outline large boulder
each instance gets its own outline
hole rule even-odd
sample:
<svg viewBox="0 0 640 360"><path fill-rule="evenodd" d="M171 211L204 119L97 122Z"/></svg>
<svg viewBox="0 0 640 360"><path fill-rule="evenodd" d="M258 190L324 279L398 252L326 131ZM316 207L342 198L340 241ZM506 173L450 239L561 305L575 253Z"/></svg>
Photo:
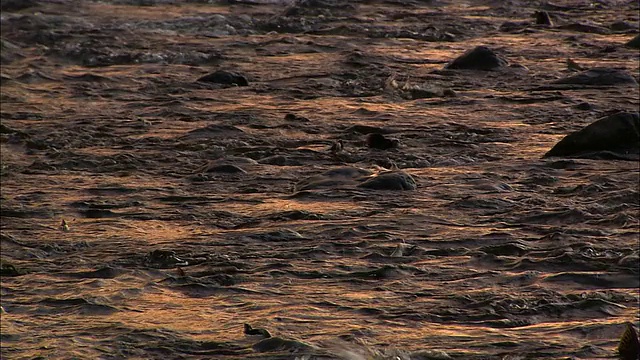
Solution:
<svg viewBox="0 0 640 360"><path fill-rule="evenodd" d="M573 157L599 159L614 159L635 160L640 159L640 116L638 113L626 112L621 112L602 118L596 121L582 129L566 136L544 155L544 157Z"/></svg>

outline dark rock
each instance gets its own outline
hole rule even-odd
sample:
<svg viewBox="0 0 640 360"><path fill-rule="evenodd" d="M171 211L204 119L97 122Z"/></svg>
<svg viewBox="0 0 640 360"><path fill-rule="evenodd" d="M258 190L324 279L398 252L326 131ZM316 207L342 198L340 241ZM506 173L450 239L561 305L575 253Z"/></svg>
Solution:
<svg viewBox="0 0 640 360"><path fill-rule="evenodd" d="M350 178L355 178L364 176L368 176L372 174L372 172L368 170L354 167L339 167L341 168L332 169L327 171L321 174L324 176L335 178L335 177Z"/></svg>
<svg viewBox="0 0 640 360"><path fill-rule="evenodd" d="M27 272L21 269L15 267L13 264L1 263L0 266L0 276L5 277L3 276L11 277L23 275L27 273Z"/></svg>
<svg viewBox="0 0 640 360"><path fill-rule="evenodd" d="M634 77L626 71L618 69L608 68L593 68L577 74L554 81L553 84L564 84L587 85L601 85L605 86L629 84L638 85L638 84Z"/></svg>
<svg viewBox="0 0 640 360"><path fill-rule="evenodd" d="M378 190L415 190L417 187L415 180L407 173L400 171L392 171L378 174L377 176L372 177L357 186L359 187Z"/></svg>
<svg viewBox="0 0 640 360"><path fill-rule="evenodd" d="M228 85L249 86L247 78L243 75L239 73L222 70L218 70L213 73L201 77L196 81L201 82L206 82L222 84Z"/></svg>
<svg viewBox="0 0 640 360"><path fill-rule="evenodd" d="M25 9L39 5L37 1L31 0L0 0L0 10L5 11L17 11Z"/></svg>
<svg viewBox="0 0 640 360"><path fill-rule="evenodd" d="M379 133L372 133L367 136L366 140L368 148L373 148L382 150L386 150L397 147L399 144L399 140L387 138L383 135Z"/></svg>
<svg viewBox="0 0 640 360"><path fill-rule="evenodd" d="M516 22L511 21L507 21L507 22L502 23L498 29L502 32L511 32L513 33L522 31L528 27L529 23L527 22L520 21Z"/></svg>
<svg viewBox="0 0 640 360"><path fill-rule="evenodd" d="M257 352L268 352L281 351L304 350L308 350L312 348L311 346L307 344L300 341L296 340L285 339L280 337L269 337L253 345L253 350Z"/></svg>
<svg viewBox="0 0 640 360"><path fill-rule="evenodd" d="M546 25L551 26L554 24L553 23L547 11L537 11L534 13L536 20L536 24L541 25Z"/></svg>
<svg viewBox="0 0 640 360"><path fill-rule="evenodd" d="M508 61L505 59L499 56L492 50L484 46L479 46L470 50L469 50L445 66L445 69L460 69L483 70L490 70L508 65Z"/></svg>
<svg viewBox="0 0 640 360"><path fill-rule="evenodd" d="M25 58L21 51L20 47L4 39L0 39L0 64L5 65L9 64L16 60L20 58Z"/></svg>
<svg viewBox="0 0 640 360"><path fill-rule="evenodd" d="M250 235L251 238L258 239L263 241L280 242L285 242L297 240L301 240L305 239L301 234L295 231L288 229L281 229L270 232L266 233L256 234Z"/></svg>
<svg viewBox="0 0 640 360"><path fill-rule="evenodd" d="M172 268L178 266L185 266L189 263L177 257L175 251L163 250L154 250L147 254L144 260L145 265L150 267L157 268Z"/></svg>
<svg viewBox="0 0 640 360"><path fill-rule="evenodd" d="M259 335L265 338L269 338L272 336L271 335L268 330L261 328L254 328L249 324L245 323L244 326L244 333L247 335Z"/></svg>
<svg viewBox="0 0 640 360"><path fill-rule="evenodd" d="M0 123L0 134L12 134L20 132L16 130L7 126L4 124Z"/></svg>
<svg viewBox="0 0 640 360"><path fill-rule="evenodd" d="M373 174L371 171L354 167L341 167L325 171L324 173L306 178L298 182L295 186L295 191L300 191L323 188L334 188L343 186L356 185L359 178L364 178Z"/></svg>
<svg viewBox="0 0 640 360"><path fill-rule="evenodd" d="M640 355L640 343L638 333L634 327L632 323L627 323L624 331L621 337L617 348L619 357L622 360L637 360Z"/></svg>
<svg viewBox="0 0 640 360"><path fill-rule="evenodd" d="M609 28L614 31L621 31L634 30L638 29L638 26L630 23L626 21L617 21L609 25Z"/></svg>
<svg viewBox="0 0 640 360"><path fill-rule="evenodd" d="M308 118L296 115L295 114L287 113L284 118L285 121L300 122L309 122L310 120Z"/></svg>
<svg viewBox="0 0 640 360"><path fill-rule="evenodd" d="M444 90L443 91L443 96L448 97L456 97L457 95L456 91L455 91L452 89L446 89Z"/></svg>
<svg viewBox="0 0 640 360"><path fill-rule="evenodd" d="M590 103L586 102L581 102L574 107L579 110L592 110L593 108L593 107Z"/></svg>
<svg viewBox="0 0 640 360"><path fill-rule="evenodd" d="M262 164L266 164L280 166L291 165L293 162L289 160L286 156L282 155L275 155L267 157L266 157L259 160L258 163Z"/></svg>
<svg viewBox="0 0 640 360"><path fill-rule="evenodd" d="M601 34L609 34L612 32L607 28L595 24L583 23L572 23L558 26L558 29L560 29L578 32L584 33Z"/></svg>
<svg viewBox="0 0 640 360"><path fill-rule="evenodd" d="M408 98L413 100L418 99L429 98L440 97L444 96L442 90L436 90L417 88L413 88L409 90Z"/></svg>
<svg viewBox="0 0 640 360"><path fill-rule="evenodd" d="M358 125L355 125L351 126L345 130L346 132L355 133L365 134L378 133L387 133L389 132L385 129L380 127L365 125L356 124Z"/></svg>
<svg viewBox="0 0 640 360"><path fill-rule="evenodd" d="M236 165L230 164L211 164L213 165L207 167L204 172L210 173L212 172L221 173L225 173L246 174L247 172L243 169Z"/></svg>
<svg viewBox="0 0 640 360"><path fill-rule="evenodd" d="M638 35L637 35L632 39L625 44L626 47L628 47L636 49L640 49L640 34Z"/></svg>
<svg viewBox="0 0 640 360"><path fill-rule="evenodd" d="M640 151L640 115L637 113L621 112L600 119L580 130L568 135L556 144L544 157L556 157L560 156L598 159L607 158L632 159L639 157ZM618 154L620 156L612 156Z"/></svg>

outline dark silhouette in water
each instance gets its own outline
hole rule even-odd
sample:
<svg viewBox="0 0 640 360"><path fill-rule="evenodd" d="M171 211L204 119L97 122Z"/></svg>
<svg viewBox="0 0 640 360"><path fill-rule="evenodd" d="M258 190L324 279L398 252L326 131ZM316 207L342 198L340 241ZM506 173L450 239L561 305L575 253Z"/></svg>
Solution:
<svg viewBox="0 0 640 360"><path fill-rule="evenodd" d="M604 86L627 85L633 85L637 86L638 84L634 77L629 73L627 71L613 68L593 68L552 82L555 84L583 85L592 86Z"/></svg>
<svg viewBox="0 0 640 360"><path fill-rule="evenodd" d="M638 113L620 112L600 119L580 130L568 135L560 141L550 150L543 157L569 157L592 158L598 159L607 158L614 158L632 160L637 160L640 154L640 117Z"/></svg>
<svg viewBox="0 0 640 360"><path fill-rule="evenodd" d="M634 327L631 323L627 323L627 327L621 337L618 347L618 355L621 360L636 360L640 358L640 341L638 337L638 334Z"/></svg>
<svg viewBox="0 0 640 360"><path fill-rule="evenodd" d="M397 147L399 144L399 140L395 139L390 139L379 133L370 133L366 139L368 147L382 150L386 150Z"/></svg>
<svg viewBox="0 0 640 360"><path fill-rule="evenodd" d="M536 20L536 24L541 25L545 25L552 26L553 24L548 12L544 11L536 11L535 14Z"/></svg>
<svg viewBox="0 0 640 360"><path fill-rule="evenodd" d="M264 337L265 338L269 338L272 336L271 335L268 330L261 328L254 328L249 324L245 323L244 326L244 333L247 335L259 335Z"/></svg>
<svg viewBox="0 0 640 360"><path fill-rule="evenodd" d="M201 77L196 81L201 82L206 82L222 84L228 85L247 86L249 85L246 77L240 73L222 70L218 70L213 73Z"/></svg>
<svg viewBox="0 0 640 360"><path fill-rule="evenodd" d="M445 66L445 69L460 69L483 70L490 70L501 67L507 66L509 64L506 60L499 56L492 50L484 46L479 46L475 48L467 51Z"/></svg>

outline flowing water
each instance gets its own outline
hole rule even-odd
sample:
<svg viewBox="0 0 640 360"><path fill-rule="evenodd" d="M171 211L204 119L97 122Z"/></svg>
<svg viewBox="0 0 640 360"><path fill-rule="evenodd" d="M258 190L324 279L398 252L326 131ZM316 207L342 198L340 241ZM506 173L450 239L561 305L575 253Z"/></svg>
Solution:
<svg viewBox="0 0 640 360"><path fill-rule="evenodd" d="M622 46L638 33L638 1L330 1L100 1L44 0L40 1L2 1L2 111L1 338L3 359L267 359L364 358L378 351L434 359L612 358L627 322L639 325L639 164L635 161L541 158L561 137L615 111L638 111L638 85L557 88L548 84L572 74L567 57L583 68L606 67L626 69L638 80L638 50ZM316 177L329 169L355 167L378 173L395 166L414 177L418 189L403 191L366 189L333 177ZM444 70L448 62L477 45L488 46L511 63L495 71ZM245 75L250 86L228 86L195 81L220 68ZM270 348L252 348L261 338L243 334L243 323L268 330L274 337L300 341ZM388 150L368 149L365 134L374 131L399 140L399 146ZM549 11L553 26L535 25L534 11ZM301 190L298 181L314 176L321 181ZM341 139L342 151L328 150Z"/></svg>

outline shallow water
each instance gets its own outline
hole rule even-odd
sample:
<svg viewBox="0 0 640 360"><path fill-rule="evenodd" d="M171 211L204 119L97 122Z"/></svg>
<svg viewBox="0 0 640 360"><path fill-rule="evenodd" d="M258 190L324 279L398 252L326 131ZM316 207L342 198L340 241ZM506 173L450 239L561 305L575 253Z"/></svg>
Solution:
<svg viewBox="0 0 640 360"><path fill-rule="evenodd" d="M2 126L2 195L1 250L3 270L13 264L18 276L2 276L2 358L188 358L253 359L340 358L345 350L439 350L458 359L611 358L627 321L638 325L640 170L636 161L541 158L563 136L615 111L637 111L640 101L637 85L553 89L550 82L572 74L565 61L569 57L585 68L606 66L627 69L638 80L638 51L621 46L638 33L638 2L613 1L560 1L549 4L514 1L314 1L311 8L280 1L197 2L193 1L47 1L23 10L2 9ZM416 178L417 191L374 190L341 183L294 192L297 182L341 166L359 167L377 173L394 166ZM494 71L441 70L446 63L476 45L487 45L516 65ZM243 323L268 329L273 335L312 344L312 350L255 352L251 347L260 339L243 335ZM226 87L194 81L217 69L237 71L248 77L249 87ZM367 148L364 134L353 125L374 126L400 142L400 147L386 151ZM406 98L411 86L454 93L418 99ZM533 12L544 8L551 13L554 27L533 26ZM210 164L231 163L246 172L199 172ZM599 26L592 32L577 32L566 25L588 22ZM174 251L175 257L158 259L149 255L155 250ZM506 22L523 22L511 32L498 30ZM612 31L611 23L624 20L631 28ZM328 148L341 139L345 150L333 154ZM307 119L285 120L288 112ZM59 227L64 218L70 231Z"/></svg>

